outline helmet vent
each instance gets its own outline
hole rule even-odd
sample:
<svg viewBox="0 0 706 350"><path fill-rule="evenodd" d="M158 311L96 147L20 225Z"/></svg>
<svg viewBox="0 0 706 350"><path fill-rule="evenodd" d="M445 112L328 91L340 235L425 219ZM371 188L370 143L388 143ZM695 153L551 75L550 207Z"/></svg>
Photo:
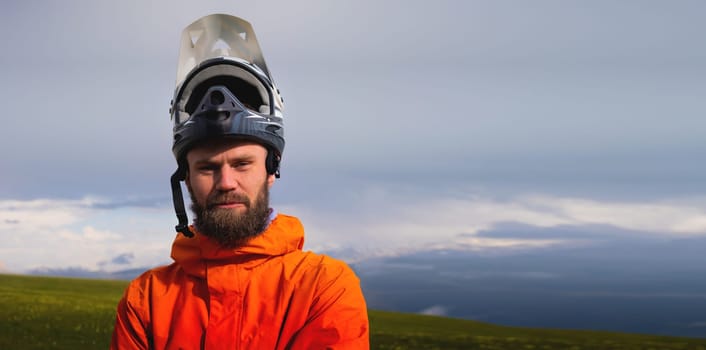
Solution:
<svg viewBox="0 0 706 350"><path fill-rule="evenodd" d="M222 121L227 120L230 116L231 115L229 111L207 111L199 116L202 118L204 118L208 120L215 121Z"/></svg>
<svg viewBox="0 0 706 350"><path fill-rule="evenodd" d="M189 36L191 40L192 49L194 46L195 48L196 43L203 33L203 30L201 29L195 29L197 30L193 30L189 31Z"/></svg>
<svg viewBox="0 0 706 350"><path fill-rule="evenodd" d="M230 46L227 42L222 39L218 39L213 45L212 48L212 52L224 56L229 56L230 54L231 47Z"/></svg>
<svg viewBox="0 0 706 350"><path fill-rule="evenodd" d="M225 101L225 97L221 91L215 90L217 91L212 91L209 97L210 103L214 106L218 106L224 103Z"/></svg>

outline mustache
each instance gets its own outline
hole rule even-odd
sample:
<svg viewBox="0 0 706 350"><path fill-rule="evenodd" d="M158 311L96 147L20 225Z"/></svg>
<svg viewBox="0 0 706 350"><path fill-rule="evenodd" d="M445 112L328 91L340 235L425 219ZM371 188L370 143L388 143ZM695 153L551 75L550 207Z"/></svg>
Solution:
<svg viewBox="0 0 706 350"><path fill-rule="evenodd" d="M250 206L250 199L244 194L232 192L228 192L224 193L216 193L208 197L206 204L207 208L212 208L220 204L227 203L231 203L235 202L244 204L248 209Z"/></svg>

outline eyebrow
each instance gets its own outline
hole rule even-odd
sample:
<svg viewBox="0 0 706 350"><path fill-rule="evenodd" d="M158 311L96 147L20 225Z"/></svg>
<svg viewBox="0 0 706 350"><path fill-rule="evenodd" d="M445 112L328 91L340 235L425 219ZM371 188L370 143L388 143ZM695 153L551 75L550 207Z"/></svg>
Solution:
<svg viewBox="0 0 706 350"><path fill-rule="evenodd" d="M228 157L227 162L230 163L244 161L255 161L256 156L252 154L244 154L229 158ZM194 165L199 165L218 164L222 162L219 160L213 160L214 156L210 158L204 158L198 159L194 161Z"/></svg>

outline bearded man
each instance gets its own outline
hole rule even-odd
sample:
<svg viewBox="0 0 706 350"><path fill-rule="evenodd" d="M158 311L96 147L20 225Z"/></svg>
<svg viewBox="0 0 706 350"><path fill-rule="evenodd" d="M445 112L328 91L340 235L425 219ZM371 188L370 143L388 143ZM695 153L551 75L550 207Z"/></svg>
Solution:
<svg viewBox="0 0 706 350"><path fill-rule="evenodd" d="M297 218L278 213L269 206L269 191L279 174L279 165L284 147L282 101L266 66L252 28L245 20L226 15L211 15L198 20L184 30L177 74L177 86L171 109L174 126L173 151L179 167L172 177L172 191L179 224L172 248L172 264L147 271L130 283L120 301L110 349L367 349L369 333L366 306L358 279L346 264L327 256L302 251L305 230ZM194 225L188 225L180 183L186 182L195 216Z"/></svg>

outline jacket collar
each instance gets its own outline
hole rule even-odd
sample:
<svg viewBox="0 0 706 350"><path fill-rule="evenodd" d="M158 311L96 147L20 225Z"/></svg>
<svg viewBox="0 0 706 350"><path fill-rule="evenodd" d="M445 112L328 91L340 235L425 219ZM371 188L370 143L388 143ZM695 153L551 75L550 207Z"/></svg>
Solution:
<svg viewBox="0 0 706 350"><path fill-rule="evenodd" d="M245 268L252 268L262 263L271 257L282 255L293 251L302 249L304 241L304 231L301 222L295 217L278 214L266 229L259 235L253 238L244 246L232 249L226 249L210 238L200 233L194 227L190 227L195 234L193 238L188 238L178 233L173 243L171 256L175 262L182 266L188 274L202 278L206 277L206 268L211 265L232 264L238 264Z"/></svg>

